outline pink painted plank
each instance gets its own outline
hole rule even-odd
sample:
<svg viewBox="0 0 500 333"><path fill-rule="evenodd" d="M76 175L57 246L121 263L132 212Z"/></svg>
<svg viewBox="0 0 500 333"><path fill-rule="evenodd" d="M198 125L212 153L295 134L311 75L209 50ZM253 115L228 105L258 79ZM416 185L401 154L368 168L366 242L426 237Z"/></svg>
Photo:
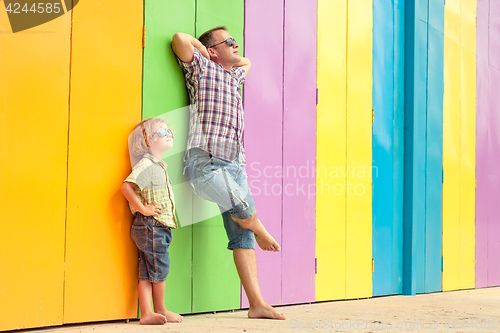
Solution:
<svg viewBox="0 0 500 333"><path fill-rule="evenodd" d="M488 26L489 0L477 0L477 10L476 15L477 19L476 36L476 55L478 60L480 59L486 62L488 61Z"/></svg>
<svg viewBox="0 0 500 333"><path fill-rule="evenodd" d="M500 233L500 206L498 203L500 196L500 98L497 92L500 91L500 70L494 67L490 63L489 70L489 124L488 161L489 169L488 206L488 286L500 286L500 265L497 264L500 262L500 243L499 239ZM495 34L500 35L500 30L496 31L492 31L491 26L491 16L494 12L490 11L490 37ZM490 38L490 49L492 44ZM500 39L497 39L500 45Z"/></svg>
<svg viewBox="0 0 500 333"><path fill-rule="evenodd" d="M487 286L488 257L487 253L488 245L488 125L489 108L488 99L488 65L486 61L481 60L484 53L480 54L479 43L478 46L476 76L476 169L476 178L477 182L476 195L476 225L475 258L476 256L475 284L476 288L482 288ZM480 17L478 15L478 23Z"/></svg>
<svg viewBox="0 0 500 333"><path fill-rule="evenodd" d="M283 64L283 1L252 0L245 3L245 56L251 60L252 66L244 86L245 131L244 140L247 162L246 171L259 218L270 233L281 245L282 221L282 197L281 193L282 179L275 174L282 168L282 88ZM275 305L282 303L281 290L281 253L265 252L256 248L260 287L265 300L269 303ZM246 295L242 288L242 308L249 307Z"/></svg>
<svg viewBox="0 0 500 333"><path fill-rule="evenodd" d="M283 258L282 264L283 274L282 283L283 303L287 304L315 301L315 172L316 144L316 42L317 12L316 1L286 0L285 5L284 80L284 120L283 165L285 172L283 191L283 240L282 244Z"/></svg>
<svg viewBox="0 0 500 333"><path fill-rule="evenodd" d="M488 116L489 112L488 95L488 28L489 0L477 0L476 54L477 61L476 76L476 179L477 183L476 194L476 205L475 258L476 262L475 277L475 284L476 288L482 288L487 286L487 279L488 263L487 261L488 221Z"/></svg>
<svg viewBox="0 0 500 333"><path fill-rule="evenodd" d="M489 5L489 64L495 67L495 68L500 69L500 1L496 0L490 0Z"/></svg>

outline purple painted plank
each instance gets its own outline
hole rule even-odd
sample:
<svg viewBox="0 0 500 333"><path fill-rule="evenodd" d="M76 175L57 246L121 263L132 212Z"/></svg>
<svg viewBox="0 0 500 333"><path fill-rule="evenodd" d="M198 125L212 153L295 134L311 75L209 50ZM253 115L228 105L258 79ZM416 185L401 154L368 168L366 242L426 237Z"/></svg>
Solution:
<svg viewBox="0 0 500 333"><path fill-rule="evenodd" d="M496 0L490 0L489 7L489 64L493 66L498 69L500 69L500 1Z"/></svg>
<svg viewBox="0 0 500 333"><path fill-rule="evenodd" d="M282 168L282 107L283 45L283 1L252 0L246 1L245 14L245 56L251 60L252 66L244 87L245 129L244 140L247 163L246 171L259 218L271 235L281 244L282 198L281 192L282 180L276 173ZM281 253L265 252L256 248L258 267L258 275L262 294L268 303L274 305L282 303L281 290ZM243 289L241 307L249 307L248 300Z"/></svg>
<svg viewBox="0 0 500 333"><path fill-rule="evenodd" d="M488 120L488 110L489 106L488 101L488 65L486 61L480 60L484 53L480 54L480 48L478 43L478 47L476 77L476 166L476 179L477 183L476 194L476 229L475 233L476 237L475 246L476 267L475 274L475 284L476 288L482 288L487 286L487 278L488 264L487 260L488 236Z"/></svg>
<svg viewBox="0 0 500 333"><path fill-rule="evenodd" d="M283 162L285 173L283 190L283 274L282 285L283 301L286 304L315 301L315 172L316 144L316 27L317 9L315 1L287 0L285 9L284 78L284 119Z"/></svg>
<svg viewBox="0 0 500 333"><path fill-rule="evenodd" d="M497 264L500 262L500 205L497 204L500 197L500 97L497 93L500 89L500 70L494 68L490 63L489 70L489 105L489 128L488 157L489 173L488 202L489 209L488 210L488 286L500 286L500 265ZM490 24L490 38L494 34L500 35L500 30L493 32ZM497 39L499 44L500 44L500 39ZM490 19L492 13L490 10ZM490 40L490 49L492 45Z"/></svg>
<svg viewBox="0 0 500 333"><path fill-rule="evenodd" d="M488 61L488 22L489 4L489 0L477 0L477 11L476 15L477 19L476 36L476 49L477 60L479 61L480 59L486 62Z"/></svg>
<svg viewBox="0 0 500 333"><path fill-rule="evenodd" d="M488 222L488 123L489 106L488 101L488 28L489 0L477 0L476 57L477 62L476 71L476 203L475 258L476 262L475 277L475 284L476 288L482 288L487 286L487 278L488 264L487 260Z"/></svg>

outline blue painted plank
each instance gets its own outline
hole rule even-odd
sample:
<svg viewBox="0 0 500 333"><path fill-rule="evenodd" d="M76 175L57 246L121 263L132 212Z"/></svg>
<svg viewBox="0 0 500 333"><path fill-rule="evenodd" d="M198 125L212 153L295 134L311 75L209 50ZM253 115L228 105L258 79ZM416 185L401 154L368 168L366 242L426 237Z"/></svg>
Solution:
<svg viewBox="0 0 500 333"><path fill-rule="evenodd" d="M394 0L394 101L393 105L394 117L394 127L393 172L394 176L393 185L393 235L394 239L393 244L393 252L394 264L392 274L392 294L401 294L403 285L402 277L403 271L403 186L404 164L404 78L405 36L405 0Z"/></svg>
<svg viewBox="0 0 500 333"><path fill-rule="evenodd" d="M372 156L374 169L373 176L372 217L373 215L372 227L373 231L372 252L374 263L374 270L372 275L373 289L373 296L393 294L392 277L393 267L398 265L394 262L394 242L393 209L394 203L393 194L393 140L393 117L393 95L387 92L394 91L394 78L393 7L392 0L374 0L373 11L373 103L374 116L372 148Z"/></svg>
<svg viewBox="0 0 500 333"><path fill-rule="evenodd" d="M427 112L427 146L426 213L425 278L425 292L432 292L441 291L442 287L441 259L442 255L442 169L443 147L443 99L444 87L443 83L444 41L444 1L431 1L432 5L429 9L428 46L428 89Z"/></svg>

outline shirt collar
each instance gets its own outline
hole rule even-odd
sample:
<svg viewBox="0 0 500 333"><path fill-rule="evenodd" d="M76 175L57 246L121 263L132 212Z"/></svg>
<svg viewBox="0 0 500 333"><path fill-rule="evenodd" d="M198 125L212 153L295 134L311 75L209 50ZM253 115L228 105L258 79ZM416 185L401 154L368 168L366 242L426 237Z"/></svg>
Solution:
<svg viewBox="0 0 500 333"><path fill-rule="evenodd" d="M169 165L168 164L162 160L159 160L152 155L148 153L147 153L142 157L149 159L156 164L157 164L165 168Z"/></svg>

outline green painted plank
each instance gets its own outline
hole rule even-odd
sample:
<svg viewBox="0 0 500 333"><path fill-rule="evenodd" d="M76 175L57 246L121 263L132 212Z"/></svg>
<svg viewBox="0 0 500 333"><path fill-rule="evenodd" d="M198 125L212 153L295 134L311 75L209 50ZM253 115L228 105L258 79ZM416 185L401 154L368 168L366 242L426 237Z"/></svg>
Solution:
<svg viewBox="0 0 500 333"><path fill-rule="evenodd" d="M193 312L200 312L233 309L239 308L241 300L240 283L233 260L232 251L226 250L228 242L221 215L217 215L202 222L193 225ZM196 0L196 38L204 32L217 26L223 25L227 27L229 32L236 40L240 46L240 54L243 54L244 0L233 1L223 0ZM198 197L194 197L194 212L212 210L209 204Z"/></svg>
<svg viewBox="0 0 500 333"><path fill-rule="evenodd" d="M143 119L156 116L164 117L175 133L174 147L164 155L164 159L168 164L168 172L173 184L176 201L176 212L181 226L192 224L192 205L193 195L182 174L182 158L184 154L187 131L187 112L185 108L189 103L182 70L178 64L170 46L172 36L176 31L195 34L195 0L178 2L173 0L145 0L145 10L146 42L144 52L143 96ZM190 313L192 306L192 225L173 230L173 240L169 250L171 261L171 269L166 284L166 304L168 309L180 313Z"/></svg>

